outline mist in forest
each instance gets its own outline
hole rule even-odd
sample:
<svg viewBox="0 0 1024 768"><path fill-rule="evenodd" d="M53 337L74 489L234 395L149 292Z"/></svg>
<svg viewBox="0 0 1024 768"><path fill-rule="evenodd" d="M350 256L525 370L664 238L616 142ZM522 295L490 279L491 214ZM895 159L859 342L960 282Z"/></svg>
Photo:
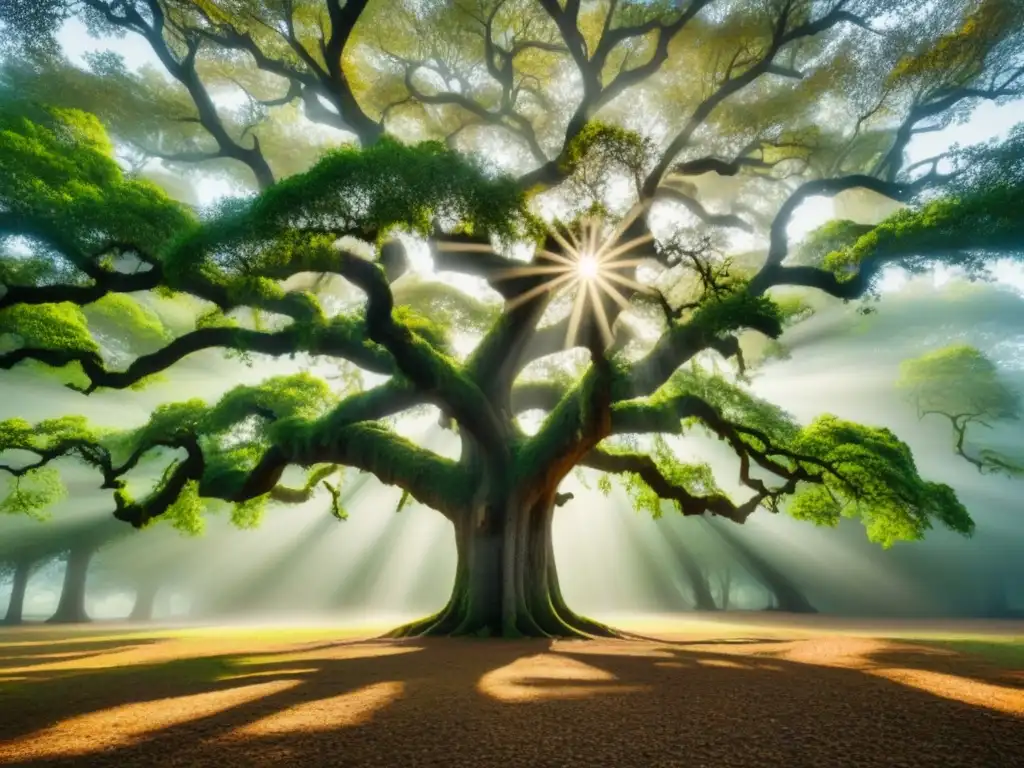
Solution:
<svg viewBox="0 0 1024 768"><path fill-rule="evenodd" d="M895 388L900 361L960 340L988 354L1015 388L1024 392L1024 297L1010 285L949 281L938 287L930 276L890 289L870 315L831 300L781 338L789 358L767 362L753 373L753 391L805 421L826 412L868 424L890 427L912 447L923 476L953 485L977 523L970 539L936 528L921 542L900 542L887 551L867 541L859 521L848 520L831 530L760 510L743 525L667 513L658 521L635 511L621 489L602 496L590 475L570 475L561 487L575 497L555 514L555 551L565 597L596 617L715 608L743 609L790 608L795 598L821 612L878 616L984 616L1024 610L1024 480L985 475L954 454L948 422L918 418L915 409ZM454 575L455 550L452 527L440 514L413 503L398 511L401 492L349 469L341 487L348 520L335 519L324 494L301 506L271 507L259 528L238 531L223 514L208 514L204 534L190 537L161 522L139 532L113 519L111 492L98 490L99 477L67 462L61 466L70 494L44 521L8 516L0 519L0 549L37 552L41 562L30 574L23 612L27 620L47 618L57 610L71 545L90 541L84 609L93 619L147 618L204 622L280 619L381 623L435 610L446 602ZM167 380L139 392L106 392L84 397L30 372L5 373L0 418L19 416L33 420L77 412L104 426L125 428L143 423L158 403L182 399L182 393L212 401L231 386L296 369L293 362L260 358L251 368L204 352L173 368ZM738 495L735 454L710 439L689 435L677 442L681 454L711 463L723 488ZM447 456L458 456L458 438L438 427L436 411L399 419L400 433ZM1019 422L969 432L970 441L1020 455L1024 444ZM0 584L0 611L8 601L12 574Z"/></svg>

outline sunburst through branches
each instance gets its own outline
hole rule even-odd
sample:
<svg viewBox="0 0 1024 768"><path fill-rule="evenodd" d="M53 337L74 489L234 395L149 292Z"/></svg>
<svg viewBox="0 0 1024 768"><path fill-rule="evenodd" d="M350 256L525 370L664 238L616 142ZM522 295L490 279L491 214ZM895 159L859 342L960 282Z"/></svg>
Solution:
<svg viewBox="0 0 1024 768"><path fill-rule="evenodd" d="M637 206L614 226L598 216L583 217L574 225L562 229L556 224L549 224L547 228L552 240L560 247L560 252L538 247L529 263L500 271L495 277L502 280L541 278L540 282L509 298L505 304L508 312L547 293L552 298L567 294L573 297L565 341L566 349L574 346L583 321L592 317L600 331L606 346L613 342L612 324L615 318L609 318L604 299L608 298L624 311L630 309L629 297L633 292L651 294L654 290L627 276L638 266L648 261L651 256L637 257L636 250L653 241L653 236L648 233L620 242L643 210L643 206ZM437 244L442 250L493 252L491 245L446 241Z"/></svg>

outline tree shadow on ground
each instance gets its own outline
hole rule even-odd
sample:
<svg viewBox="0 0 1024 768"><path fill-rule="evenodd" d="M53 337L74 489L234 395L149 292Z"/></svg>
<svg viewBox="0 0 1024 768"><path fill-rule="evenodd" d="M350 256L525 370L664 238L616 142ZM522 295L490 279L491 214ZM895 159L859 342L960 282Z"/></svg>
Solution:
<svg viewBox="0 0 1024 768"><path fill-rule="evenodd" d="M1016 713L953 699L957 690L931 692L873 674L876 657L862 670L780 659L737 643L566 642L434 639L292 644L280 651L187 658L110 670L82 670L71 679L28 670L20 683L0 690L0 763L27 766L305 766L531 766L854 766L1010 766L1024 753L1024 692L1005 689L1021 698ZM914 663L926 671L937 659L944 674L954 676L955 660L922 652ZM957 676L965 686L978 684L967 676ZM782 641L769 641L773 655Z"/></svg>
<svg viewBox="0 0 1024 768"><path fill-rule="evenodd" d="M1024 696L1024 672L1009 666L996 664L990 659L969 651L965 653L954 649L928 645L914 646L898 646L867 654L870 665L884 667L899 667L969 678L980 682L1019 688Z"/></svg>
<svg viewBox="0 0 1024 768"><path fill-rule="evenodd" d="M63 661L79 661L106 653L123 652L140 648L145 645L157 643L159 639L149 638L121 638L74 641L65 643L39 642L12 645L0 644L0 675L9 670L38 665L45 665Z"/></svg>

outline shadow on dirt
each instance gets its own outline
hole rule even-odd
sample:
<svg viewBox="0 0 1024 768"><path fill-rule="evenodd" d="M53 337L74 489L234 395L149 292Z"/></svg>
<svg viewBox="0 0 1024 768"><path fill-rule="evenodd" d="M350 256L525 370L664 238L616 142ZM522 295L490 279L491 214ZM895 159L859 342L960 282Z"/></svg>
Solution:
<svg viewBox="0 0 1024 768"><path fill-rule="evenodd" d="M1024 724L1020 717L888 680L861 670L786 661L767 653L746 653L735 640L695 643L430 640L289 643L281 652L187 658L156 664L57 673L23 669L15 681L0 684L0 764L27 766L306 766L588 766L915 766L1010 766L1024 753ZM1019 678L962 656L901 649L894 655L877 654L865 663L918 669L1001 685L1024 698Z"/></svg>

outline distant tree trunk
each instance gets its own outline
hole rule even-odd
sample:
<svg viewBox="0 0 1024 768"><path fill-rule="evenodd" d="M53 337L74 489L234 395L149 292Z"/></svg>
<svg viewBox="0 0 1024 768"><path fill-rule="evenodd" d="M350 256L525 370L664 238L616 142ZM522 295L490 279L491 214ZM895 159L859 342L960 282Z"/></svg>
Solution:
<svg viewBox="0 0 1024 768"><path fill-rule="evenodd" d="M987 583L983 600L985 618L1016 618L1018 613L1011 609L1010 603L1007 592L1007 583L1001 570L997 567L992 571Z"/></svg>
<svg viewBox="0 0 1024 768"><path fill-rule="evenodd" d="M771 592L775 601L775 609L782 611L796 613L817 613L815 609L795 584L743 541L737 534L728 527L735 523L722 521L708 520L708 526L728 547L746 569Z"/></svg>
<svg viewBox="0 0 1024 768"><path fill-rule="evenodd" d="M578 615L568 608L562 595L555 564L551 532L555 494L553 489L531 504L517 507L516 503L486 507L454 521L457 552L456 576L449 602L437 615L397 628L390 636L444 635L564 637L616 636L615 632L602 624Z"/></svg>
<svg viewBox="0 0 1024 768"><path fill-rule="evenodd" d="M22 624L24 601L27 585L33 563L28 560L23 560L16 563L9 603L3 623L9 625Z"/></svg>
<svg viewBox="0 0 1024 768"><path fill-rule="evenodd" d="M721 610L729 610L731 597L732 575L732 569L725 567L719 577L720 597L720 606Z"/></svg>
<svg viewBox="0 0 1024 768"><path fill-rule="evenodd" d="M145 581L137 590L133 608L128 618L131 621L137 621L142 622L151 621L156 597L159 590L159 584L154 581Z"/></svg>
<svg viewBox="0 0 1024 768"><path fill-rule="evenodd" d="M711 592L706 573L698 565L691 549L683 539L682 533L668 526L667 539L678 555L678 561L687 577L693 594L694 604L695 609L701 611L715 611L718 607Z"/></svg>
<svg viewBox="0 0 1024 768"><path fill-rule="evenodd" d="M91 544L76 544L70 550L67 562L60 600L56 611L47 623L81 623L90 621L85 609L85 599L87 572L94 549Z"/></svg>

